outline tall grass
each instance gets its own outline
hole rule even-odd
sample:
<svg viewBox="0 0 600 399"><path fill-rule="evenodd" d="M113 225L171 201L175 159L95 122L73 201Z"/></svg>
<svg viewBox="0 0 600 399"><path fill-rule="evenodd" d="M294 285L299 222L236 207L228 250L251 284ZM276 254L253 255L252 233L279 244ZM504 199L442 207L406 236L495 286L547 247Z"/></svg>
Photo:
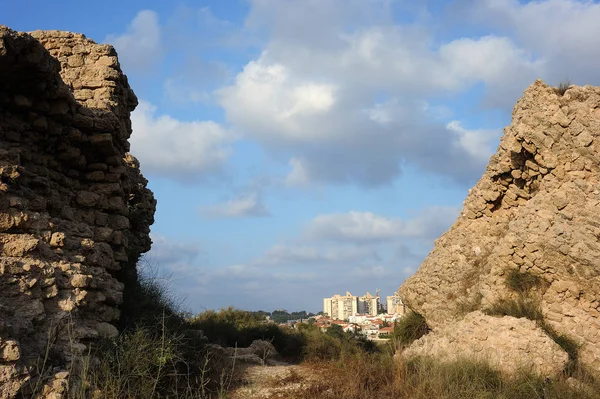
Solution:
<svg viewBox="0 0 600 399"><path fill-rule="evenodd" d="M395 323L393 337L401 347L405 347L409 345L414 341L420 338L429 332L429 327L426 323L425 318L418 313L411 311L403 316L400 320Z"/></svg>
<svg viewBox="0 0 600 399"><path fill-rule="evenodd" d="M600 385L590 379L582 380L578 383L562 378L551 380L525 372L512 377L505 376L485 362L462 359L444 364L430 358L417 358L407 362L396 359L387 351L374 354L364 354L345 361L342 367L339 362L323 362L318 365L318 372L322 377L305 391L296 393L295 399L372 399L417 399L478 399L483 398L496 399L562 399L569 398L596 399L600 398Z"/></svg>
<svg viewBox="0 0 600 399"><path fill-rule="evenodd" d="M206 338L180 311L164 280L145 275L133 285L127 287L127 299L123 305L120 323L121 333L117 339L97 342L89 346L89 352L79 353L73 348L65 398L72 399L188 398L201 399L221 398L225 396L235 373L235 363L225 355L224 351L207 344ZM32 382L21 391L22 397L35 397L50 390L55 370L49 366L54 348L55 327L49 335L45 356L38 361L39 367L34 368ZM64 331L72 337L73 328L69 323Z"/></svg>

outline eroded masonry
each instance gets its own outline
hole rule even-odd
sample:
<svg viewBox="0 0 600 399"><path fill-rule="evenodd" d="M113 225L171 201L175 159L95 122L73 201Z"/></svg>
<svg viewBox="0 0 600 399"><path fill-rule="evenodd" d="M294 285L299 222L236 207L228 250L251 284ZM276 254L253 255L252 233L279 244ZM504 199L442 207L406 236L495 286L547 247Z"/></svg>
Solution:
<svg viewBox="0 0 600 399"><path fill-rule="evenodd" d="M130 113L137 104L137 100L120 68L115 50L110 45L99 45L80 34L54 31L41 31L25 34L0 26L0 397L13 397L23 387L30 376L28 369L51 346L50 356L55 374L50 388L59 393L66 375L66 366L98 338L117 335L116 323L125 287L136 279L136 264L141 253L150 249L149 227L153 221L155 201L134 157L129 154L128 139L131 133Z"/></svg>
<svg viewBox="0 0 600 399"><path fill-rule="evenodd" d="M527 89L514 108L511 125L506 128L499 147L482 177L466 198L462 212L455 224L435 242L435 247L416 273L401 286L400 292L408 307L424 316L432 331L405 351L406 356L431 355L448 360L459 356L482 357L510 373L522 366L550 375L561 372L568 361L576 361L594 371L600 371L600 200L600 87L572 86L563 92L538 80ZM568 357L565 349L565 338L574 343Z"/></svg>

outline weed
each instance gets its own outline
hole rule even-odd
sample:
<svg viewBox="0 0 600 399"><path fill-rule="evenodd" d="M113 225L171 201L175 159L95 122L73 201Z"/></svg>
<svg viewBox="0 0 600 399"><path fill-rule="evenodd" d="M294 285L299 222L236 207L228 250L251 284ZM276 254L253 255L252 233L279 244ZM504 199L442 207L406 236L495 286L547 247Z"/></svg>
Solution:
<svg viewBox="0 0 600 399"><path fill-rule="evenodd" d="M395 323L393 337L399 344L402 347L408 346L414 341L420 338L429 332L429 327L426 323L425 318L418 313L411 311L406 314L398 321Z"/></svg>
<svg viewBox="0 0 600 399"><path fill-rule="evenodd" d="M478 293L472 297L466 297L457 301L457 306L456 311L458 315L465 315L479 309L480 308L483 297L482 293Z"/></svg>
<svg viewBox="0 0 600 399"><path fill-rule="evenodd" d="M542 285L542 278L529 272L520 272L519 270L513 269L508 274L505 281L507 286L515 292L520 294L525 295L533 289Z"/></svg>
<svg viewBox="0 0 600 399"><path fill-rule="evenodd" d="M559 84L555 89L556 93L560 95L561 96L563 96L569 88L571 84L570 80L567 79L567 80L560 82Z"/></svg>
<svg viewBox="0 0 600 399"><path fill-rule="evenodd" d="M483 310L485 314L493 316L510 316L518 318L526 318L535 321L541 321L543 317L539 304L533 300L525 298L520 298L518 299L501 299L489 307Z"/></svg>

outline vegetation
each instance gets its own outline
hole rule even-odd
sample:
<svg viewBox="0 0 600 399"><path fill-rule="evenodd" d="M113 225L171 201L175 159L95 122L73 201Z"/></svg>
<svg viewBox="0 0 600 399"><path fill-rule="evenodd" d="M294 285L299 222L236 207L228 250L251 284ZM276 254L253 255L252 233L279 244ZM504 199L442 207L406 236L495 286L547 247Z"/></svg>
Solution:
<svg viewBox="0 0 600 399"><path fill-rule="evenodd" d="M564 95L569 88L571 84L570 79L569 81L568 79L564 81L559 83L559 84L555 89L557 93L558 94L562 96Z"/></svg>
<svg viewBox="0 0 600 399"><path fill-rule="evenodd" d="M378 346L353 332L344 332L340 326L334 324L325 334L313 324L301 324L297 330L277 326L264 320L264 314L228 308L217 311L208 311L193 317L186 316L178 310L178 306L160 279L144 278L127 293L138 304L126 303L121 322L123 332L116 340L104 342L76 358L70 371L68 399L190 398L199 399L224 398L240 379L238 365L211 343L243 347L258 339L270 340L278 351L289 359L301 361L318 377L296 393L290 391L290 397L324 399L343 398L347 399L458 398L597 398L600 384L577 363L577 344L567 337L557 334L544 323L538 308L523 295L513 302L502 301L488 311L494 314L508 314L535 319L556 342L566 350L570 359L568 373L554 381L521 372L511 379L484 363L464 359L451 363L441 363L425 358L406 361L394 358L395 348L404 347L427 333L429 329L423 317L413 312L409 313L395 325L393 338ZM34 397L44 391L44 386L53 374L49 355L40 362L40 379L32 379L28 392L23 392L23 397ZM531 286L530 279L513 278L519 281L515 290L527 291L522 287ZM302 377L291 373L283 383L298 383ZM567 382L567 376L574 376L579 383Z"/></svg>
<svg viewBox="0 0 600 399"><path fill-rule="evenodd" d="M489 307L484 309L484 313L493 316L510 316L518 318L526 318L535 321L541 321L543 318L541 310L538 303L533 300L525 298L521 298L517 299L501 299Z"/></svg>
<svg viewBox="0 0 600 399"><path fill-rule="evenodd" d="M273 321L277 323L284 323L288 321L297 320L304 320L309 318L315 316L315 314L304 311L293 312L289 313L285 310L276 310L268 314Z"/></svg>
<svg viewBox="0 0 600 399"><path fill-rule="evenodd" d="M573 339L564 334L559 334L544 320L538 299L532 297L531 292L533 288L541 287L544 283L540 277L527 272L523 274L517 270L513 270L507 275L506 282L507 286L520 295L515 299L501 299L491 306L484 310L486 314L496 316L510 316L518 318L526 318L536 322L538 326L568 354L569 359L564 371L564 375L571 376L576 372L583 373L580 368L578 362L579 357L578 352L579 347Z"/></svg>
<svg viewBox="0 0 600 399"><path fill-rule="evenodd" d="M520 272L519 270L513 269L508 274L506 278L506 285L515 292L520 294L525 295L530 292L534 288L542 286L542 279L541 277L530 272Z"/></svg>
<svg viewBox="0 0 600 399"><path fill-rule="evenodd" d="M432 399L477 398L517 399L542 398L546 399L577 398L599 398L600 385L588 375L576 371L575 376L580 383L574 384L565 377L550 380L525 371L516 373L513 377L505 376L485 362L463 359L447 363L441 363L433 359L425 358L417 358L406 362L393 357L393 352L387 346L373 353L359 352L351 356L346 356L310 364L322 378L308 386L306 391L297 393L296 399L312 398L317 399L366 399L370 398L387 399L425 398Z"/></svg>
<svg viewBox="0 0 600 399"><path fill-rule="evenodd" d="M305 339L302 334L290 328L284 328L272 323L266 323L264 319L255 313L230 308L217 311L207 311L189 319L190 325L203 332L211 343L232 347L247 347L255 340L269 340L277 350L279 354L291 360L301 360Z"/></svg>
<svg viewBox="0 0 600 399"><path fill-rule="evenodd" d="M425 319L418 313L410 311L394 325L394 330L393 337L401 347L405 347L409 345L414 341L420 338L429 332L429 327L426 323Z"/></svg>
<svg viewBox="0 0 600 399"><path fill-rule="evenodd" d="M129 298L123 307L123 315L121 323L124 332L115 340L107 340L90 348L89 352L77 354L77 348L71 349L75 356L70 366L67 398L72 399L94 398L99 399L162 398L187 398L204 399L224 397L234 375L234 364L226 359L222 353L207 345L205 337L178 311L175 303L159 279L143 278L134 286L128 289ZM22 392L23 397L36 397L47 389L44 385L53 378L52 340L49 340L46 356L38 362L38 375ZM69 323L66 329L71 338L72 329Z"/></svg>

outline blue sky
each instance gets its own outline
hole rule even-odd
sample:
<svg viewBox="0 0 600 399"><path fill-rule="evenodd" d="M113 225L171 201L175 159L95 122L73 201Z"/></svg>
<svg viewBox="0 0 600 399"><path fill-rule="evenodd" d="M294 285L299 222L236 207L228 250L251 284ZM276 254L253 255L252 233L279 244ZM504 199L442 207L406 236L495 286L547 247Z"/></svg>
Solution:
<svg viewBox="0 0 600 399"><path fill-rule="evenodd" d="M57 29L84 33L97 42L113 44L140 103L132 117L134 131L130 145L158 201L152 248L146 259L163 275L169 276L173 292L185 299L185 307L192 311L230 306L248 309L321 310L322 297L349 291L359 294L381 288L381 295L391 295L418 266L433 246L433 241L455 221L469 188L474 185L497 146L503 127L509 124L512 108L526 87L539 77L554 85L566 79L576 84L600 84L600 3L591 1L551 0L530 2L510 0L444 1L360 0L105 1L101 2L25 0L4 4L0 22L16 30Z"/></svg>

